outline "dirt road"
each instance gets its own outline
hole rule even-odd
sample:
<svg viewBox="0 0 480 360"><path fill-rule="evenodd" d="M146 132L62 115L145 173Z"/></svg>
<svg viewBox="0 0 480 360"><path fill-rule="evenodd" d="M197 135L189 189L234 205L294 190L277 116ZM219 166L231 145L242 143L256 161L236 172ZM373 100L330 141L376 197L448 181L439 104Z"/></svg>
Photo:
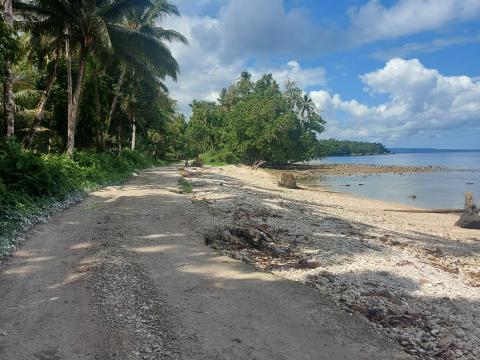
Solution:
<svg viewBox="0 0 480 360"><path fill-rule="evenodd" d="M379 338L366 324L365 320L341 311L319 291L255 270L250 266L220 255L205 246L201 235L197 233L189 216L193 208L188 198L173 191L177 187L178 173L174 167L147 170L123 186L107 188L92 194L82 203L52 218L48 224L34 227L23 246L5 266L0 276L0 360L93 359L393 359L408 358L396 344L385 338Z"/></svg>

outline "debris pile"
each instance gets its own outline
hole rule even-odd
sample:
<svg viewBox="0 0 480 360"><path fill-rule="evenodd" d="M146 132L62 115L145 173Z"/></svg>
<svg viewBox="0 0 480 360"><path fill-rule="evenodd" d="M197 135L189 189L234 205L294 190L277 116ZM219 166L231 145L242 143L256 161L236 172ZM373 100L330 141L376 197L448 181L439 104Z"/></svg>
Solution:
<svg viewBox="0 0 480 360"><path fill-rule="evenodd" d="M240 256L235 255L244 250L254 249L274 257L279 257L289 255L289 248L283 248L274 242L274 240L264 232L258 229L232 226L223 229L217 228L205 235L205 243L215 249L220 250L226 250L232 252L229 254L236 258ZM244 255L241 260L248 260Z"/></svg>

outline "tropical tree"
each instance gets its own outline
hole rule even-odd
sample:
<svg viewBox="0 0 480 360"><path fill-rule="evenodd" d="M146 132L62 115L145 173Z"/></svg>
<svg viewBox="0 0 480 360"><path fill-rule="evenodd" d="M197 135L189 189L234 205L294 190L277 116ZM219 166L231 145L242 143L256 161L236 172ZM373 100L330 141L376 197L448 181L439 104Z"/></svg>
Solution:
<svg viewBox="0 0 480 360"><path fill-rule="evenodd" d="M303 120L307 119L309 115L313 113L315 110L315 106L311 98L305 93L302 98L300 104L299 109L299 113L301 117Z"/></svg>
<svg viewBox="0 0 480 360"><path fill-rule="evenodd" d="M45 66L47 70L47 75L45 87L41 93L36 108L34 118L29 131L24 140L25 145L27 148L31 146L44 117L46 105L51 93L55 81L57 76L58 66L61 58L63 41L61 33L54 37L50 36L44 36L40 35L36 37L32 35L32 39L30 42L32 52L31 57L35 56L40 57L44 60Z"/></svg>
<svg viewBox="0 0 480 360"><path fill-rule="evenodd" d="M122 22L130 12L147 13L152 7L154 2L150 0L76 0L69 1L61 0L37 0L31 1L23 0L18 2L16 6L21 10L36 16L33 26L46 34L62 32L64 40L63 48L66 61L67 75L67 123L67 147L66 151L69 156L73 155L75 140L75 131L77 122L79 106L87 60L95 53L103 53L130 59L150 71L154 71L157 67L162 69L161 75L175 78L178 71L178 65L168 49L159 39L146 32L124 26ZM72 77L72 59L76 54L76 82Z"/></svg>
<svg viewBox="0 0 480 360"><path fill-rule="evenodd" d="M123 34L128 37L141 35L141 42L136 44L140 51L136 53L132 52L131 41L125 41L121 36L113 37L112 45L114 50L115 58L119 63L120 70L111 105L105 123L105 132L107 132L117 105L125 77L127 71L136 72L147 78L157 81L160 87L167 91L161 80L168 76L175 80L179 69L177 63L163 41L178 41L188 45L187 39L177 31L165 29L157 24L168 15L180 15L177 7L164 0L152 0L151 4L146 10L135 8L129 9L115 26L118 35ZM130 112L132 120L132 131L135 132L134 114ZM135 140L131 139L134 148Z"/></svg>

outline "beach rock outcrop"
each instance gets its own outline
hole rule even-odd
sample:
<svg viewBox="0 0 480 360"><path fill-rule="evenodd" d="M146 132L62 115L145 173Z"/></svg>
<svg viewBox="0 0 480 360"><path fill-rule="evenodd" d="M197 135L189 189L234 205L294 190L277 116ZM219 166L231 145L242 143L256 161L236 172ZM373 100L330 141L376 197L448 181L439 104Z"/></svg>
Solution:
<svg viewBox="0 0 480 360"><path fill-rule="evenodd" d="M296 182L296 178L294 174L290 172L282 172L280 178L278 182L278 186L293 189L297 189L298 187Z"/></svg>
<svg viewBox="0 0 480 360"><path fill-rule="evenodd" d="M480 229L480 216L477 208L474 201L473 194L474 193L468 192L465 195L465 207L463 212L459 220L454 225L464 228L475 229Z"/></svg>

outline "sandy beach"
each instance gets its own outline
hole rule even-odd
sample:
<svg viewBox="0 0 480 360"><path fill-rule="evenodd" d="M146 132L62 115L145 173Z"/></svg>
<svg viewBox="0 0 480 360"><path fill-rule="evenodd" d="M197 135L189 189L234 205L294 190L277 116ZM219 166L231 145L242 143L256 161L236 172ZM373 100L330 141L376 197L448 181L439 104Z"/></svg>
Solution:
<svg viewBox="0 0 480 360"><path fill-rule="evenodd" d="M195 206L192 216L198 231L207 237L213 233L233 228L250 228L267 235L279 250L279 255L253 248L214 244L218 250L234 258L251 263L258 269L317 288L319 292L327 293L344 312L364 314L366 325L397 340L414 359L478 359L480 355L480 231L464 229L454 226L459 214L445 214L388 212L384 209L408 210L412 207L318 189L288 189L277 187L279 171L256 169L244 166L219 167L189 168L182 173L194 188L189 196Z"/></svg>

